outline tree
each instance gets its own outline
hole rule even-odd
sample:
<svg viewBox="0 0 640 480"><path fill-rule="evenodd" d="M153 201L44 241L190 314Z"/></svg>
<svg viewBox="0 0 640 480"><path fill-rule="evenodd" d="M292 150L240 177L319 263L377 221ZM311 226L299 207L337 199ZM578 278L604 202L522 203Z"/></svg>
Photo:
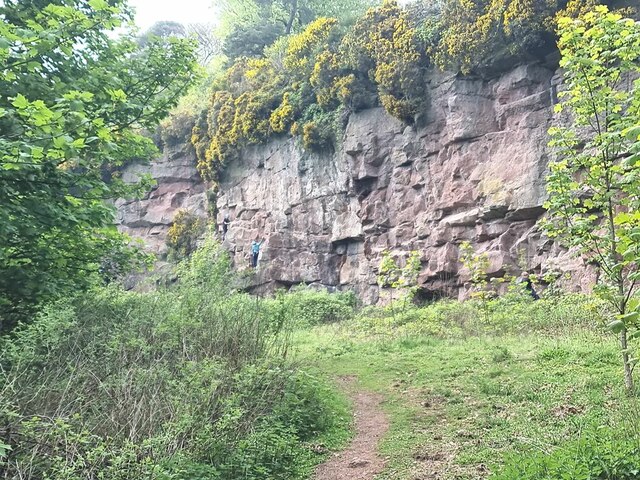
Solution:
<svg viewBox="0 0 640 480"><path fill-rule="evenodd" d="M464 267L469 271L470 281L473 287L473 291L472 296L484 298L486 293L486 288L488 284L488 276L487 271L489 267L489 258L486 252L478 254L468 240L460 243L460 260Z"/></svg>
<svg viewBox="0 0 640 480"><path fill-rule="evenodd" d="M159 21L155 23L145 32L138 38L138 41L141 46L146 46L153 37L159 37L165 39L172 37L184 38L187 32L185 28L181 23L173 21Z"/></svg>
<svg viewBox="0 0 640 480"><path fill-rule="evenodd" d="M222 54L222 42L215 34L215 29L213 25L209 23L192 23L187 25L187 35L197 42L197 52L198 60L201 65L206 65L216 56Z"/></svg>
<svg viewBox="0 0 640 480"><path fill-rule="evenodd" d="M264 49L273 44L280 38L303 30L309 24L322 17L336 18L344 20L354 18L365 10L372 2L368 0L358 0L352 1L336 0L329 2L321 0L227 0L220 5L220 15L222 19L220 32L224 39L223 53L231 60L235 60L244 56L249 57L257 57L262 56Z"/></svg>
<svg viewBox="0 0 640 480"><path fill-rule="evenodd" d="M630 392L634 390L633 370L636 360L631 356L628 341L639 336L638 323L640 301L635 297L640 276L640 79L640 23L611 12L603 5L578 20L563 18L559 22L561 65L564 69L565 90L558 95L564 100L557 106L557 113L566 112L568 127L553 127L550 132L557 159L551 163L547 184L549 198L545 205L548 210L547 232L550 236L559 237L567 246L575 248L601 269L602 281L595 291L613 306L618 316L608 325L619 337L623 361L625 386Z"/></svg>
<svg viewBox="0 0 640 480"><path fill-rule="evenodd" d="M245 57L261 57L265 48L273 43L284 34L284 28L280 25L276 23L262 23L257 25L236 25L224 41L222 51L227 57L231 61Z"/></svg>
<svg viewBox="0 0 640 480"><path fill-rule="evenodd" d="M128 242L114 227L114 208L107 200L139 194L148 186L148 180L129 186L118 178L118 167L132 159L146 159L157 152L152 142L140 133L142 128L154 126L176 102L179 96L194 80L194 45L188 40L152 38L143 49L130 34L115 40L109 33L129 19L125 3L120 0L92 0L20 1L4 1L0 8L0 137L0 313L0 328L11 328L18 318L23 318L40 302L90 284L99 268L102 259Z"/></svg>
<svg viewBox="0 0 640 480"><path fill-rule="evenodd" d="M487 272L490 266L487 252L477 253L469 241L465 241L460 244L459 250L460 252L460 260L464 267L468 270L472 287L470 297L479 300L485 323L489 321L489 300L496 297L496 292L489 289L489 280Z"/></svg>
<svg viewBox="0 0 640 480"><path fill-rule="evenodd" d="M216 55L222 53L222 41L214 34L214 25L206 23L192 23L185 26L178 22L172 21L159 21L154 24L138 38L138 43L143 47L147 45L151 38L158 37L166 41L170 38L174 37L183 39L188 38L194 40L197 46L196 53L198 61L201 65L205 65Z"/></svg>
<svg viewBox="0 0 640 480"><path fill-rule="evenodd" d="M380 288L390 287L390 304L392 313L395 317L394 303L394 291L400 291L400 297L403 301L403 309L406 308L407 302L412 300L418 288L418 278L421 268L420 255L418 251L411 251L403 267L399 266L388 250L382 251L382 258L378 270L377 282Z"/></svg>
<svg viewBox="0 0 640 480"><path fill-rule="evenodd" d="M369 7L377 2L369 0L224 0L219 3L219 15L221 19L221 35L226 36L235 28L248 31L266 24L277 24L278 28L282 30L284 35L288 35L302 29L307 24L320 17L328 17L337 18L347 22L361 14Z"/></svg>

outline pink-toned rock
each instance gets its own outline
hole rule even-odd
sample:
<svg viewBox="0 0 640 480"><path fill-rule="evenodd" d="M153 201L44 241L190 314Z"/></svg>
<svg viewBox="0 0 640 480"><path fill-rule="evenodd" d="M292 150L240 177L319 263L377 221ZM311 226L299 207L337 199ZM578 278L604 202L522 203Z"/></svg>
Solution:
<svg viewBox="0 0 640 480"><path fill-rule="evenodd" d="M120 199L115 202L118 209L116 221L120 229L133 236L143 238L151 251L161 254L166 253L166 235L176 213L180 210L186 210L195 215L203 218L207 217L206 187L200 178L195 166L196 162L192 152L188 148L183 151L166 151L162 157L147 165L132 165L126 168L122 177L124 181L136 181L144 174L149 174L157 181L157 185L141 200L129 201Z"/></svg>
<svg viewBox="0 0 640 480"><path fill-rule="evenodd" d="M572 273L571 288L588 289L595 277L592 269L543 236L536 224L544 212L541 206L545 199L544 179L549 156L547 129L551 126L553 87L559 81L556 72L534 63L517 67L494 79L462 78L446 73L433 73L429 83L431 104L414 126L406 126L379 107L351 115L336 153L303 152L297 140L281 138L244 150L240 159L227 166L220 179L217 201L218 223L227 212L232 220L225 244L237 265L244 268L251 239L266 236L256 288L267 288L304 282L354 290L367 302L376 302L380 297L376 276L383 251L390 250L401 256L417 248L424 260L419 282L428 297L465 295L464 274L459 261L458 244L470 240L478 252L488 253L490 275L497 276L526 269L538 272L552 269ZM186 149L170 152L149 167L132 167L124 174L131 180L148 171L158 179L158 187L140 202L117 201L122 228L146 239L156 251L161 251L168 227L178 209L186 208L199 215L206 216L206 188L197 178L193 153Z"/></svg>

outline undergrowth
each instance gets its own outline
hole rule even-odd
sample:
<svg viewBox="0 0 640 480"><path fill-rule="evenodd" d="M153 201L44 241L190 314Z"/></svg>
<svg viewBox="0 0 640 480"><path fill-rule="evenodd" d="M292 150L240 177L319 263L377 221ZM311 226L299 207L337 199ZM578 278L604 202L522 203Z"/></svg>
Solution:
<svg viewBox="0 0 640 480"><path fill-rule="evenodd" d="M536 302L518 290L490 300L460 302L442 301L420 307L407 303L357 310L354 295L301 288L263 300L239 292L226 255L210 243L180 265L176 284L150 293L127 292L114 286L97 290L90 296L62 301L45 309L36 321L1 339L0 412L0 462L6 478L48 479L306 479L326 452L344 445L349 435L349 409L345 398L327 383L327 377L356 375L361 388L381 392L392 426L378 448L389 462L377 479L414 480L418 478L520 480L639 480L640 444L637 400L627 396L619 380L619 353L614 339L604 327L608 313L603 302L586 295L556 295Z"/></svg>
<svg viewBox="0 0 640 480"><path fill-rule="evenodd" d="M0 377L0 468L5 478L67 480L75 479L288 479L305 478L326 449L339 445L348 436L347 405L312 369L303 370L287 359L289 319L277 320L262 303L235 290L228 257L217 246L208 244L180 266L178 284L150 293L127 292L117 287L99 289L81 298L64 300L45 309L34 322L1 340Z"/></svg>
<svg viewBox="0 0 640 480"><path fill-rule="evenodd" d="M293 289L288 292L278 292L273 299L269 299L264 303L270 312L271 317L283 321L290 320L293 326L298 328L337 322L342 322L352 319L356 312L357 299L351 291L330 293L324 290L316 290L302 286Z"/></svg>

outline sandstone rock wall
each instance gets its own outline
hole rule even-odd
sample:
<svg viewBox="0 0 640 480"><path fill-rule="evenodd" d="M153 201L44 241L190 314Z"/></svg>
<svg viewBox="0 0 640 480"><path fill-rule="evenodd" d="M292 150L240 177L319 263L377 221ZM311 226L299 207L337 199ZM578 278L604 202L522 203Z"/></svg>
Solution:
<svg viewBox="0 0 640 480"><path fill-rule="evenodd" d="M316 154L303 151L294 139L283 138L245 150L241 160L229 166L222 177L217 202L219 223L226 212L232 220L225 244L240 268L248 266L250 241L257 236L265 238L255 288L287 286L303 282L355 290L368 303L377 302L380 292L376 283L377 269L383 250L390 250L400 258L417 249L422 261L420 284L425 297L464 295L466 277L457 256L460 242L467 240L489 256L491 276L518 273L524 268L540 273L553 268L574 273L573 287L585 288L594 280L579 261L573 259L540 234L537 223L543 213L544 179L549 157L547 131L550 125L558 78L553 70L541 65L522 65L494 80L434 74L429 81L430 104L414 128L402 124L378 108L351 115L342 142L334 153ZM161 175L159 185L146 202L122 205L122 223L129 232L153 239L158 247L176 208L191 208L204 212L204 187L197 181L189 155L174 155L151 167L153 175Z"/></svg>
<svg viewBox="0 0 640 480"><path fill-rule="evenodd" d="M165 148L162 157L147 165L134 165L127 168L123 176L124 181L133 181L139 179L142 174L149 174L156 180L156 184L143 200L117 200L116 205L118 210L116 220L120 229L131 236L143 239L151 251L158 254L166 254L166 240L167 232L177 211L183 209L202 217L207 217L206 187L195 167L195 158L192 149L186 145L180 145L176 147Z"/></svg>

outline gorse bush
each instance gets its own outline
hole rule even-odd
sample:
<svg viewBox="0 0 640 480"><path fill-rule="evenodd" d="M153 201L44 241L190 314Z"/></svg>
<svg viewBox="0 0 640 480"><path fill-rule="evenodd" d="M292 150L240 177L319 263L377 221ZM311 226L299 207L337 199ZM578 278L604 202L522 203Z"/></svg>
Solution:
<svg viewBox="0 0 640 480"><path fill-rule="evenodd" d="M195 215L185 210L179 210L175 216L172 224L167 233L167 245L171 256L177 259L183 258L189 255L196 249L198 238L205 232L206 226L206 221L202 218Z"/></svg>
<svg viewBox="0 0 640 480"><path fill-rule="evenodd" d="M227 69L223 80L216 86L207 112L194 127L192 140L198 154L200 173L214 181L223 165L237 156L240 149L248 145L262 142L277 134L301 135L305 149L324 150L332 148L336 142L336 130L342 110L348 112L375 105L377 94L382 105L393 115L410 122L422 101L424 93L421 59L423 51L413 25L405 11L392 0L388 0L381 6L370 9L350 32L334 18L320 17L307 24L303 30L281 38L254 57L240 57ZM385 48L372 48L377 42Z"/></svg>
<svg viewBox="0 0 640 480"><path fill-rule="evenodd" d="M303 445L343 422L344 408L320 380L297 370L284 359L288 346L283 333L289 318L275 325L265 309L252 298L234 291L229 259L218 246L208 244L180 266L177 286L151 293L126 292L114 287L92 291L91 297L64 301L46 308L30 326L21 329L12 337L3 337L0 380L0 464L8 478L88 479L93 478L126 479L137 478L160 479L288 479L303 478L314 461L314 454Z"/></svg>
<svg viewBox="0 0 640 480"><path fill-rule="evenodd" d="M425 72L434 66L467 74L475 70L482 70L506 57L516 60L537 55L543 58L555 45L556 19L563 15L577 17L605 0L450 0L412 2L405 9L395 0L384 0L380 5L370 8L354 21L339 22L340 17L320 16L311 18L298 28L279 30L280 34L265 37L229 52L229 63L220 80L214 84L209 106L193 129L192 141L196 147L200 171L208 180L216 180L220 170L246 146L267 141L277 135L290 135L301 138L304 148L317 151L331 150L341 138L342 121L349 113L380 105L391 115L408 124L414 123L428 100ZM253 38L258 30L246 32L243 26L240 31ZM230 41L239 33L233 32Z"/></svg>
<svg viewBox="0 0 640 480"><path fill-rule="evenodd" d="M415 25L407 12L395 2L385 1L380 7L371 9L360 19L345 38L344 47L352 69L356 71L365 71L372 82L377 86L378 96L383 107L393 116L410 124L424 99L425 85L423 71L427 64L424 55L424 47L421 43Z"/></svg>
<svg viewBox="0 0 640 480"><path fill-rule="evenodd" d="M467 74L475 68L487 66L501 57L512 56L516 60L525 56L535 57L537 51L539 57L554 49L556 19L563 16L577 17L599 4L610 4L610 1L584 0L446 0L435 26L431 25L426 20L427 26L438 31L439 40L431 45L429 53L439 67L459 70Z"/></svg>

